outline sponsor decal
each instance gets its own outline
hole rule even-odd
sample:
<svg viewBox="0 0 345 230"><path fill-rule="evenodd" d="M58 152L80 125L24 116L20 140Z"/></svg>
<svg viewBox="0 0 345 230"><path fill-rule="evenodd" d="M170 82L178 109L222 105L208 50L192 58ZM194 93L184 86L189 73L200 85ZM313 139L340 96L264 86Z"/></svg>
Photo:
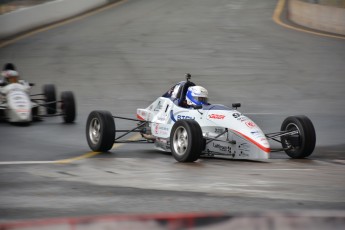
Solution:
<svg viewBox="0 0 345 230"><path fill-rule="evenodd" d="M253 121L246 121L245 123L249 128L253 128L257 126L256 125Z"/></svg>
<svg viewBox="0 0 345 230"><path fill-rule="evenodd" d="M159 116L157 120L160 121L165 121L165 116L161 116L160 118Z"/></svg>
<svg viewBox="0 0 345 230"><path fill-rule="evenodd" d="M231 153L231 147L229 146L225 146L218 143L213 143L213 147L219 149L220 151L227 152Z"/></svg>
<svg viewBox="0 0 345 230"><path fill-rule="evenodd" d="M250 146L249 145L248 143L243 143L238 146L239 150L244 151L249 151Z"/></svg>
<svg viewBox="0 0 345 230"><path fill-rule="evenodd" d="M223 133L224 131L224 129L222 128L215 128L215 133Z"/></svg>
<svg viewBox="0 0 345 230"><path fill-rule="evenodd" d="M250 132L254 137L259 138L263 137L262 131L261 133L259 130L254 130L256 131L252 131Z"/></svg>
<svg viewBox="0 0 345 230"><path fill-rule="evenodd" d="M251 131L251 134L255 136L261 135L261 133L257 130L255 131Z"/></svg>
<svg viewBox="0 0 345 230"><path fill-rule="evenodd" d="M154 128L156 134L158 134L159 126L159 124L156 124L155 126L155 130Z"/></svg>
<svg viewBox="0 0 345 230"><path fill-rule="evenodd" d="M246 122L244 121L250 120L246 117L240 117L236 119L241 122Z"/></svg>
<svg viewBox="0 0 345 230"><path fill-rule="evenodd" d="M238 118L242 115L239 113L234 113L232 115L234 118Z"/></svg>
<svg viewBox="0 0 345 230"><path fill-rule="evenodd" d="M173 122L176 122L178 120L187 119L191 119L195 120L195 117L190 116L181 114L177 115L177 117L176 114L174 114L172 110L170 112L170 117ZM175 120L175 115L176 117L176 118Z"/></svg>
<svg viewBox="0 0 345 230"><path fill-rule="evenodd" d="M239 156L248 157L249 155L250 147L248 143L243 143L238 146L239 152Z"/></svg>
<svg viewBox="0 0 345 230"><path fill-rule="evenodd" d="M186 115L178 115L177 118L177 120L186 119L191 119L195 120L195 117L193 117Z"/></svg>
<svg viewBox="0 0 345 230"><path fill-rule="evenodd" d="M213 114L209 115L209 118L212 119L224 119L225 117L225 115L217 114Z"/></svg>
<svg viewBox="0 0 345 230"><path fill-rule="evenodd" d="M160 124L156 124L154 129L154 133L157 134L164 135L168 135L169 131L169 128L167 127L161 126Z"/></svg>
<svg viewBox="0 0 345 230"><path fill-rule="evenodd" d="M154 111L158 111L162 109L161 101L159 101L157 105L154 109Z"/></svg>
<svg viewBox="0 0 345 230"><path fill-rule="evenodd" d="M248 157L249 157L249 154L242 151L240 151L239 156Z"/></svg>

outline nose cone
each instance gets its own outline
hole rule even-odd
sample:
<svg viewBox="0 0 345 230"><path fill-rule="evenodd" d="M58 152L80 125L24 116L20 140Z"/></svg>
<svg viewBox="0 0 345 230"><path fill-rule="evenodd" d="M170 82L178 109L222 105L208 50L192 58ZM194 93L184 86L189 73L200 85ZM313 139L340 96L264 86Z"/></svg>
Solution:
<svg viewBox="0 0 345 230"><path fill-rule="evenodd" d="M30 121L31 119L31 103L30 99L26 93L22 91L18 90L13 90L8 93L7 98L8 105L10 113L9 115L10 121L15 122L19 122L24 121L22 122Z"/></svg>

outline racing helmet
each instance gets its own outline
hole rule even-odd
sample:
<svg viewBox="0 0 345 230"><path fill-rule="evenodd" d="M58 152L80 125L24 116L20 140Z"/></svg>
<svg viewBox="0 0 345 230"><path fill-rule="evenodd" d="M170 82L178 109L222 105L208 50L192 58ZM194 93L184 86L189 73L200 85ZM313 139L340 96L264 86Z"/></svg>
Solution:
<svg viewBox="0 0 345 230"><path fill-rule="evenodd" d="M4 81L8 83L18 83L19 77L19 75L17 71L13 70L6 70L2 72L2 76L4 77Z"/></svg>
<svg viewBox="0 0 345 230"><path fill-rule="evenodd" d="M188 105L196 105L198 106L207 104L208 100L208 92L204 87L200 86L192 86L188 88L186 95L186 100Z"/></svg>

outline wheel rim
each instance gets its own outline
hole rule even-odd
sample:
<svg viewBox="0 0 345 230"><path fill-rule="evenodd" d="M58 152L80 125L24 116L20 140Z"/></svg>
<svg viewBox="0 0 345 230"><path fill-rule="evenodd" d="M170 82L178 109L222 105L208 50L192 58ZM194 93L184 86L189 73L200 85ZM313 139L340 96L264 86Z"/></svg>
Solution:
<svg viewBox="0 0 345 230"><path fill-rule="evenodd" d="M183 127L178 127L175 131L174 135L173 136L173 146L176 154L180 156L184 155L186 153L188 146L188 135L186 129Z"/></svg>
<svg viewBox="0 0 345 230"><path fill-rule="evenodd" d="M300 130L297 125L293 123L289 123L286 127L286 130L289 131L296 131L299 133L295 134L294 134L285 139L285 143L287 146L291 146L293 149L297 149L301 147L301 141ZM297 141L295 140L298 140L298 143L296 143Z"/></svg>
<svg viewBox="0 0 345 230"><path fill-rule="evenodd" d="M97 118L93 118L90 123L89 128L89 135L90 139L93 144L97 144L98 143L100 139L101 127L100 122Z"/></svg>

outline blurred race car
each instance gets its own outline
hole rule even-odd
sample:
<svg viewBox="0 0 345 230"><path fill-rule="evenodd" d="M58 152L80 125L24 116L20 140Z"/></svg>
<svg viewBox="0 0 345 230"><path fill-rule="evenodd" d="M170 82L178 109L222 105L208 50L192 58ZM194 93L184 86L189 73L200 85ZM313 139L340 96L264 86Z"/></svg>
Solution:
<svg viewBox="0 0 345 230"><path fill-rule="evenodd" d="M76 114L76 105L74 96L71 91L66 91L61 93L61 100L56 100L56 90L54 84L47 84L43 86L43 93L41 94L30 95L30 88L35 85L19 79L19 75L15 67L12 63L6 63L1 74L3 78L0 82L0 120L5 120L14 123L21 123L28 124L32 121L41 120L42 117L62 116L65 123L71 123L75 120ZM38 108L44 107L46 111L45 113Z"/></svg>
<svg viewBox="0 0 345 230"><path fill-rule="evenodd" d="M107 151L111 149L114 143L153 143L156 149L171 152L175 159L180 162L194 162L201 156L223 155L233 159L249 159L253 160L268 159L272 151L284 151L292 158L306 158L314 151L316 139L314 126L307 116L290 116L283 121L280 131L273 133L265 133L249 118L238 111L239 103L232 104L232 108L218 104L208 104L207 99L207 90L190 81L191 76L187 73L187 79L175 85L145 109L137 109L137 119L114 116L109 111L92 111L88 117L86 127L86 136L89 147L94 151ZM137 121L137 126L132 129L124 130L116 130L114 118ZM134 141L120 139L132 132L140 132L142 140ZM280 142L282 147L274 150L270 148L269 140ZM117 138L116 133L122 133Z"/></svg>

